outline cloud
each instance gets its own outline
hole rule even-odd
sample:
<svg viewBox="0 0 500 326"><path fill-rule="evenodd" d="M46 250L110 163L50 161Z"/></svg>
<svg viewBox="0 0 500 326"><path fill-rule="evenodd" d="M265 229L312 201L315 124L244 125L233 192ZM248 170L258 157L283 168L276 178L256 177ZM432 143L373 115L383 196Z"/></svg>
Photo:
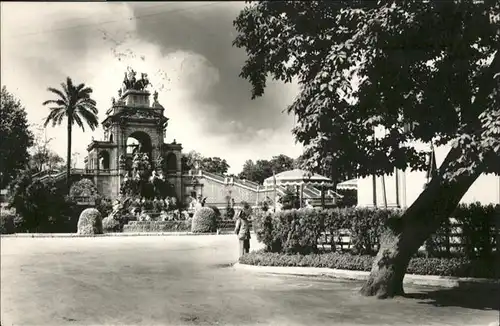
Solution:
<svg viewBox="0 0 500 326"><path fill-rule="evenodd" d="M250 101L250 84L238 76L245 59L245 52L230 45L235 35L232 23L243 3L132 3L4 3L1 8L2 61L1 66L2 81L26 106L30 123L40 123L49 111L40 104L51 96L45 89L49 86L57 87L69 75L76 82L84 82L94 89L94 97L98 103L101 121L120 85L127 66L148 74L170 121L167 131L166 141L176 140L183 144L186 151L194 149L205 155L222 157L228 160L232 172L239 172L244 160L266 158L282 153L297 157L302 147L295 145L290 131L294 119L282 112L297 94L297 86L270 82L265 97ZM84 155L91 136L97 139L102 136L102 130L86 134L77 129L73 135L73 149ZM65 156L66 146L65 126L47 130L49 135L56 138L51 145L60 155Z"/></svg>

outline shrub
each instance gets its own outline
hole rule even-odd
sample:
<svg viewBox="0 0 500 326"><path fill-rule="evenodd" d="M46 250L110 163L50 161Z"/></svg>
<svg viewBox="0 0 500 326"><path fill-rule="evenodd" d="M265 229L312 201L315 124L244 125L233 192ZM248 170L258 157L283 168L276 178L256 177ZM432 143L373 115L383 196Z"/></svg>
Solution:
<svg viewBox="0 0 500 326"><path fill-rule="evenodd" d="M348 270L365 271L370 271L374 257L369 255L355 255L348 253L329 253L304 255L298 254L293 255L267 252L262 251L255 251L241 257L239 261L243 264L266 266L319 267ZM472 260L465 258L436 258L414 257L410 262L407 271L408 274L447 276L462 277L496 278L500 275L499 271L488 267L489 265L481 260Z"/></svg>
<svg viewBox="0 0 500 326"><path fill-rule="evenodd" d="M80 215L78 223L78 234L89 235L98 234L102 234L103 232L102 218L100 213L97 209L93 208L86 208Z"/></svg>
<svg viewBox="0 0 500 326"><path fill-rule="evenodd" d="M102 221L103 232L121 232L122 228L119 221L115 219L111 216L106 216Z"/></svg>
<svg viewBox="0 0 500 326"><path fill-rule="evenodd" d="M397 218L401 215L402 211L398 210L359 208L346 208L334 210L340 214L340 219L344 221L344 226L348 227L351 239L351 244L353 248L353 253L362 254L374 254L378 249L378 245L380 237L386 226L386 222L391 218Z"/></svg>
<svg viewBox="0 0 500 326"><path fill-rule="evenodd" d="M337 204L338 207L353 207L357 205L358 201L358 193L357 189L337 189L336 192L344 197L338 199Z"/></svg>
<svg viewBox="0 0 500 326"><path fill-rule="evenodd" d="M45 182L34 180L29 172L23 172L10 186L9 208L14 208L19 216L18 223L15 224L19 231L38 232L43 232L66 231L69 225L72 207L72 203L58 189L53 181L49 180Z"/></svg>
<svg viewBox="0 0 500 326"><path fill-rule="evenodd" d="M14 212L5 210L4 211L3 207L0 216L0 234L11 234L15 233L16 230L15 225L15 220L17 216Z"/></svg>
<svg viewBox="0 0 500 326"><path fill-rule="evenodd" d="M108 198L99 198L96 200L96 204L95 208L100 212L102 216L108 216L113 210L113 206L112 201Z"/></svg>
<svg viewBox="0 0 500 326"><path fill-rule="evenodd" d="M222 220L222 215L219 209L215 206L207 206L210 208L214 211L216 218L216 228L218 227Z"/></svg>
<svg viewBox="0 0 500 326"><path fill-rule="evenodd" d="M204 233L215 232L217 227L216 218L216 214L212 208L208 207L202 207L195 212L192 221L191 231L194 233Z"/></svg>
<svg viewBox="0 0 500 326"><path fill-rule="evenodd" d="M185 232L191 230L191 224L186 221L133 221L124 226L123 231L126 232Z"/></svg>
<svg viewBox="0 0 500 326"><path fill-rule="evenodd" d="M75 197L85 197L94 200L100 198L100 197L98 193L97 188L94 184L90 179L82 179L72 184L69 191L69 196L74 198Z"/></svg>
<svg viewBox="0 0 500 326"><path fill-rule="evenodd" d="M282 209L285 210L294 209L298 209L300 206L300 200L295 189L292 187L288 187L284 190L284 194L282 198L281 196L280 202L282 203Z"/></svg>
<svg viewBox="0 0 500 326"><path fill-rule="evenodd" d="M377 252L381 235L390 224L395 225L405 211L401 210L362 208L349 208L310 210L306 209L282 211L274 214L260 212L255 215L254 229L258 240L264 243L268 251L276 252L297 253L315 252L318 242L313 239L316 234L320 236L323 231L329 234L328 241L332 247L332 251L338 250L339 238L341 234L349 234L350 240L350 249L352 253L362 255L372 255ZM478 204L472 205L460 205L453 215L462 226L461 242L464 246L460 249L463 255L472 260L477 259L494 259L495 236L494 229L495 217L500 215L500 205L482 206ZM446 219L437 231L425 244L428 256L437 257L451 257L450 249L452 245L449 237L461 231L450 225L450 221Z"/></svg>
<svg viewBox="0 0 500 326"><path fill-rule="evenodd" d="M461 249L465 256L471 259L479 258L484 259L488 259L492 258L494 246L495 248L496 227L495 223L500 215L500 205L488 205L484 206L479 203L474 203L469 205L459 205L453 215L459 224L461 224L461 238L463 245Z"/></svg>

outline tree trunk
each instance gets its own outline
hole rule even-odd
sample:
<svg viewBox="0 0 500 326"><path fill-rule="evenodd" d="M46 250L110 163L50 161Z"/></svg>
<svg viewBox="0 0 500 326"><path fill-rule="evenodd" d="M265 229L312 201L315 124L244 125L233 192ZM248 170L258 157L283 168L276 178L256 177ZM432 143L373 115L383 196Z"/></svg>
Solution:
<svg viewBox="0 0 500 326"><path fill-rule="evenodd" d="M72 137L72 122L70 118L68 118L67 133L67 158L66 177L66 181L67 193L69 194L71 183L71 177L70 179L71 173L71 157Z"/></svg>
<svg viewBox="0 0 500 326"><path fill-rule="evenodd" d="M435 176L413 204L408 208L401 218L388 221L388 229L380 240L380 248L374 260L369 278L360 291L363 296L375 296L379 298L388 298L404 294L403 281L410 259L416 253L420 247L454 211L461 199L481 173L481 171L475 171L472 175L461 176L450 182L443 182L443 172L451 170L450 163L463 153L457 148L452 148L439 170L439 174Z"/></svg>

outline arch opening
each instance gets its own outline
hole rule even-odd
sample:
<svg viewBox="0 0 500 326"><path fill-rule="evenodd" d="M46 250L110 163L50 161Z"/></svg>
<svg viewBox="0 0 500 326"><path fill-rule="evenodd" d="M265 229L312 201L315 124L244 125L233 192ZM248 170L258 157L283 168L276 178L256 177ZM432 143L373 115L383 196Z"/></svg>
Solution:
<svg viewBox="0 0 500 326"><path fill-rule="evenodd" d="M130 134L127 139L126 144L126 153L129 154L144 153L148 154L149 158L151 158L152 150L152 144L151 137L146 133L141 131L137 131Z"/></svg>
<svg viewBox="0 0 500 326"><path fill-rule="evenodd" d="M108 151L101 151L99 154L98 163L99 161L99 169L104 170L109 170L110 168L110 155Z"/></svg>

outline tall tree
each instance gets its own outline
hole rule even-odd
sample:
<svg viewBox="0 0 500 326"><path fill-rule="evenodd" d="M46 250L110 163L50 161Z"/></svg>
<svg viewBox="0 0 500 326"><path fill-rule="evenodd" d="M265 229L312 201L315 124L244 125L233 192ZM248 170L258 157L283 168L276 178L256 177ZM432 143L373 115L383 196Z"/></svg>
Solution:
<svg viewBox="0 0 500 326"><path fill-rule="evenodd" d="M203 156L198 152L193 150L184 155L183 153L182 162L183 166L183 170L185 171L194 169L197 163L200 164L203 159Z"/></svg>
<svg viewBox="0 0 500 326"><path fill-rule="evenodd" d="M46 129L42 126L37 126L36 129L33 145L30 151L30 161L29 165L33 173L44 171L45 169L50 170L61 170L61 172L63 168L64 159L52 150L49 147L51 142L54 138L46 138Z"/></svg>
<svg viewBox="0 0 500 326"><path fill-rule="evenodd" d="M182 160L183 164L183 170L190 170L195 168L196 164L198 164L199 168L207 172L218 174L222 175L226 173L230 167L226 160L218 157L203 157L200 153L193 150L183 156Z"/></svg>
<svg viewBox="0 0 500 326"><path fill-rule="evenodd" d="M40 172L44 170L52 170L63 171L65 166L61 163L64 163L64 159L57 154L53 150L48 149L44 151L37 151L32 154L30 160L30 164L33 172Z"/></svg>
<svg viewBox="0 0 500 326"><path fill-rule="evenodd" d="M50 112L45 121L44 126L52 122L52 126L60 125L65 117L67 121L67 145L66 178L68 192L71 184L70 178L71 170L71 160L72 128L75 123L84 131L86 123L93 131L99 125L98 121L96 103L91 97L93 90L84 84L74 85L72 79L67 77L66 83L61 83L61 90L49 86L48 91L55 95L58 99L45 101L42 105L51 105Z"/></svg>
<svg viewBox="0 0 500 326"><path fill-rule="evenodd" d="M246 8L239 14L234 23L238 33L233 45L246 49L248 57L240 75L252 83L252 99L264 93L267 76L287 82L297 80L300 85L300 94L288 108L288 112L297 115L298 123L294 130L295 138L306 146L306 165L314 169L328 156L342 172L358 176L391 174L394 168L418 170L424 168L426 153L414 144L433 142L438 145L451 145L451 149L426 188L400 219L389 221L368 280L361 290L361 294L385 298L404 293L402 283L410 258L430 235L448 218L469 188L482 172L499 174L500 170L500 32L500 3L494 0L476 1L388 1L320 1L306 2L284 1L264 1ZM383 134L374 136L374 130L384 130Z"/></svg>
<svg viewBox="0 0 500 326"><path fill-rule="evenodd" d="M209 158L204 158L202 161L202 167L205 171L213 173L222 175L226 173L230 167L226 160L218 157L207 157Z"/></svg>
<svg viewBox="0 0 500 326"><path fill-rule="evenodd" d="M289 170L294 168L294 159L282 154L273 157L271 160L257 160L255 163L251 160L247 160L244 165L242 171L239 175L239 178L245 179L259 183L263 183L265 179L273 175L273 170L275 174L278 173Z"/></svg>
<svg viewBox="0 0 500 326"><path fill-rule="evenodd" d="M275 172L277 173L293 169L294 167L294 159L286 155L282 154L275 156L271 159L270 163Z"/></svg>
<svg viewBox="0 0 500 326"><path fill-rule="evenodd" d="M33 143L33 135L28 126L27 115L25 109L17 98L13 94L9 93L6 87L2 85L0 99L1 103L0 108L0 189L5 188L10 182L16 178L20 170L24 169L29 161L29 154L27 150Z"/></svg>

